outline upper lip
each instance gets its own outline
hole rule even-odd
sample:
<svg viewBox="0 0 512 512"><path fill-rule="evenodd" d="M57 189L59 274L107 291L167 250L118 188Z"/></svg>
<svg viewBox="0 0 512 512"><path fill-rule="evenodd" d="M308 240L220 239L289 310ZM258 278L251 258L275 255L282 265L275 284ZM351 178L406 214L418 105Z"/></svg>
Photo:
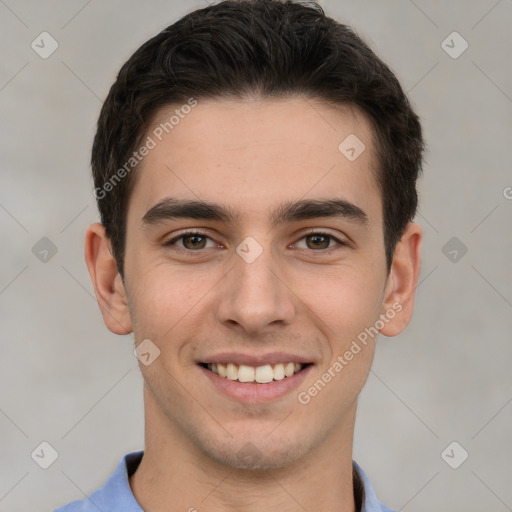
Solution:
<svg viewBox="0 0 512 512"><path fill-rule="evenodd" d="M230 352L224 352L209 356L197 362L200 363L222 363L220 364L232 363L238 365L242 365L256 367L266 365L284 364L292 362L295 363L304 364L311 363L311 360L299 355L283 352L275 352L260 354L249 354Z"/></svg>

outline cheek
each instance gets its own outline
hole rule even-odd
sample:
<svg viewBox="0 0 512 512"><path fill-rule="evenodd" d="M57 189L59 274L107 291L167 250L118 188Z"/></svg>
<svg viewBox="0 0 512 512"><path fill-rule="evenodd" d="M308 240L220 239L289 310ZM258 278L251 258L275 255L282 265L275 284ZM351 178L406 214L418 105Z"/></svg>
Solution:
<svg viewBox="0 0 512 512"><path fill-rule="evenodd" d="M319 325L323 327L326 335L333 345L339 345L338 349L342 349L347 342L355 337L366 328L374 324L380 315L384 283L377 274L364 274L358 269L352 268L339 268L331 272L307 276L308 274L296 275L296 288L300 297L321 321Z"/></svg>
<svg viewBox="0 0 512 512"><path fill-rule="evenodd" d="M153 340L163 350L169 345L169 341L183 339L191 335L198 327L198 322L194 320L201 308L202 301L207 299L208 291L212 289L218 280L212 272L174 267L167 264L159 264L153 267L140 265L139 269L146 268L147 270L135 272L130 289L130 310L135 320L133 324L135 335L137 340L148 338ZM173 349L178 348L173 344Z"/></svg>
<svg viewBox="0 0 512 512"><path fill-rule="evenodd" d="M380 285L376 286L377 278L366 281L355 276L343 278L339 276L323 281L322 289L309 296L308 306L314 313L314 320L325 336L326 352L320 366L300 391L298 398L299 402L304 405L312 404L311 410L330 411L330 420L333 424L340 420L353 405L367 378L373 360L377 332L374 327L381 310L380 298L382 291ZM322 283L317 279L317 285Z"/></svg>

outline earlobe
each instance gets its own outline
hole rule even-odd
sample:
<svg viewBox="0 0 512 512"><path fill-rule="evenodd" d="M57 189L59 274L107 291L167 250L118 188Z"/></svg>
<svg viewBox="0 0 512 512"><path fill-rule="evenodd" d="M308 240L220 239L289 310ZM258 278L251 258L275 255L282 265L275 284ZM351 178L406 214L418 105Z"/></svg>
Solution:
<svg viewBox="0 0 512 512"><path fill-rule="evenodd" d="M409 323L413 312L415 292L418 282L421 265L421 253L422 231L418 224L410 222L396 247L385 291L382 312L388 320L380 332L386 336L394 336L402 332Z"/></svg>
<svg viewBox="0 0 512 512"><path fill-rule="evenodd" d="M102 315L107 328L114 333L122 335L132 333L132 327L124 284L118 271L116 263L111 251L110 241L106 235L103 225L99 223L94 223L87 228L85 239L85 258Z"/></svg>

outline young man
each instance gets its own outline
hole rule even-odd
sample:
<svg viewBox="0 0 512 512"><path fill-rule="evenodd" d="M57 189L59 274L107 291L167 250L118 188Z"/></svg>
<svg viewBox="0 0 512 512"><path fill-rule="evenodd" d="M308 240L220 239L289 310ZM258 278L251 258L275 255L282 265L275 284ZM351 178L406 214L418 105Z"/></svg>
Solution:
<svg viewBox="0 0 512 512"><path fill-rule="evenodd" d="M126 455L104 487L84 500L61 507L60 512L91 511L211 512L276 510L345 512L390 510L379 502L365 473L351 458L357 399L370 370L378 332L391 337L403 331L411 317L420 267L421 228L412 222L417 205L416 180L421 168L423 142L419 123L393 73L350 29L325 16L319 6L269 0L223 2L189 14L144 44L123 66L102 108L92 152L92 165L101 222L90 226L86 235L86 259L104 320L109 330L122 335L133 332L144 382L145 450Z"/></svg>

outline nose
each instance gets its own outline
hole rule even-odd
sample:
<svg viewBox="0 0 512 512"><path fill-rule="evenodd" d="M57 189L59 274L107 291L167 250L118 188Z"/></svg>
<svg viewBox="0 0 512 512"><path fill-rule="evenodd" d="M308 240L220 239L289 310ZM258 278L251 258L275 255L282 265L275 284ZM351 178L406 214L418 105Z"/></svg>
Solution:
<svg viewBox="0 0 512 512"><path fill-rule="evenodd" d="M233 258L233 267L224 278L218 290L217 311L217 321L231 328L235 327L248 335L259 334L279 325L285 326L291 323L295 315L294 295L284 273L280 271L280 267L274 259L270 248L264 248L261 254L252 262L248 262L236 253Z"/></svg>

